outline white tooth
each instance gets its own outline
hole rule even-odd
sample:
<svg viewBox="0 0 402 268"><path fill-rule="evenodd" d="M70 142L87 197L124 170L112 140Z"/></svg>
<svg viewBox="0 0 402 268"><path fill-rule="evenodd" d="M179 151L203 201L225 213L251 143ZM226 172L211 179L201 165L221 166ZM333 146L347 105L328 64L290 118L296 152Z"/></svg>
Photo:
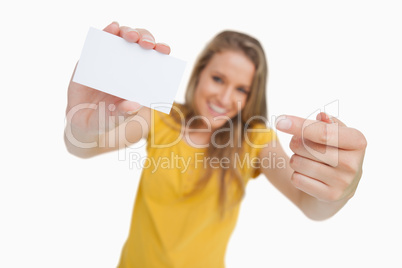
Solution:
<svg viewBox="0 0 402 268"><path fill-rule="evenodd" d="M226 110L215 105L211 103L210 102L210 106L212 109L213 110L218 113L222 113L220 114L226 113Z"/></svg>

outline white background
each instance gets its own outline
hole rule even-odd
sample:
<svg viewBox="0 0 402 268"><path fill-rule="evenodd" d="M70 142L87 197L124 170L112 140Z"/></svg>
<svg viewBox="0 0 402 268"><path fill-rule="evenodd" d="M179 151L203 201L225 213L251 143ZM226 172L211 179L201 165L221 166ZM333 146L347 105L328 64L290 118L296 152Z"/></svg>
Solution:
<svg viewBox="0 0 402 268"><path fill-rule="evenodd" d="M68 83L74 66L79 57L87 30L91 26L101 29L115 19L122 25L147 28L154 34L157 40L171 45L173 56L187 60L190 68L201 49L212 36L224 29L244 31L256 37L262 42L269 60L270 74L268 90L269 115L291 114L306 117L333 101L338 101L339 109L333 110L346 124L362 131L368 140L363 177L355 197L335 217L323 222L311 222L262 177L249 183L238 223L227 250L226 263L228 268L253 267L402 267L400 255L402 247L402 210L400 162L400 93L402 86L402 11L399 1L358 1L354 0L322 1L218 1L214 0L194 1L161 0L145 1L36 1L3 1L0 5L1 36L0 65L1 156L0 181L0 267L116 267L122 246L127 236L140 170L134 169L115 152L84 161L66 153L63 141L64 116ZM291 137L279 133L282 142L286 147ZM183 100L185 83L183 83L176 101ZM188 80L189 68L184 79ZM133 151L143 152L142 147Z"/></svg>

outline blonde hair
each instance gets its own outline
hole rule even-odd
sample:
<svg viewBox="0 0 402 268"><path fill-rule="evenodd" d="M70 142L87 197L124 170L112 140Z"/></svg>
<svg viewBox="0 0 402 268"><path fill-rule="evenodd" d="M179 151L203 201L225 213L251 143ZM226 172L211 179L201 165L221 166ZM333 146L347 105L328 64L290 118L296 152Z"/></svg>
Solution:
<svg viewBox="0 0 402 268"><path fill-rule="evenodd" d="M225 211L237 205L243 199L245 192L245 186L244 181L240 173L234 165L235 155L241 153L244 140L244 130L258 122L264 124L267 120L266 87L268 71L267 63L264 51L259 41L248 35L233 31L224 31L215 36L207 45L198 58L190 77L185 96L185 103L181 106L181 110L184 114L186 122L198 114L195 108L195 93L199 80L200 74L216 53L220 53L228 50L242 53L254 63L255 71L250 92L243 110L232 119L234 132L232 137L234 141L234 146L226 146L222 147L217 145L222 144L226 144L230 137L228 131L219 131L219 129L226 129L230 127L229 122L227 122L215 132L216 134L214 140L217 143L210 143L206 153L210 157L216 157L219 159L229 156L231 165L228 169L220 168L219 206L221 210L221 216L223 217ZM210 166L198 181L192 191L186 195L188 197L194 194L205 186L211 177L212 169ZM236 183L239 195L233 204L226 205L227 195L228 183ZM180 118L173 113L172 117L179 122ZM256 120L246 123L251 118L256 118ZM193 121L197 124L197 120Z"/></svg>

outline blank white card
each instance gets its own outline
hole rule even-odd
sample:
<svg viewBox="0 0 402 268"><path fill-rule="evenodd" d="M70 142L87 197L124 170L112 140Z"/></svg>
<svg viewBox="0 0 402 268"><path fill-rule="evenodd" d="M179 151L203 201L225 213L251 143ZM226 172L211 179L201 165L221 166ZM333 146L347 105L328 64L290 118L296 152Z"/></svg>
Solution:
<svg viewBox="0 0 402 268"><path fill-rule="evenodd" d="M154 50L149 50L141 48L138 44L128 42L122 38L100 30L91 27L88 32L84 46L73 79L74 82L99 90L118 97L137 102L143 105L168 114L170 111L174 100L180 85L186 63L179 59L158 52Z"/></svg>

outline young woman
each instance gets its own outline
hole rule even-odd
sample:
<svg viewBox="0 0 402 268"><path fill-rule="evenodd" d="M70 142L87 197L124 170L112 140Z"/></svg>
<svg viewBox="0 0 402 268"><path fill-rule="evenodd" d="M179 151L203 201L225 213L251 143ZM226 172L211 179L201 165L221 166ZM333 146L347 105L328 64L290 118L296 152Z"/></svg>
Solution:
<svg viewBox="0 0 402 268"><path fill-rule="evenodd" d="M261 173L288 198L309 217L316 220L325 219L335 214L353 195L362 174L362 165L366 144L365 138L359 131L345 126L342 122L323 113L318 114L316 121L306 120L293 116L281 116L277 121L276 128L293 135L290 147L295 154L289 159L281 146L273 130L267 127L267 110L265 90L267 77L267 64L263 49L256 39L238 32L227 31L219 34L207 45L197 60L188 85L184 104L174 104L172 112L168 115L78 84L70 82L68 93L67 122L65 140L68 151L75 155L85 158L121 148L142 138L147 139L148 166L143 171L137 193L129 235L122 251L119 268L150 267L224 267L224 257L227 244L237 220L239 208L248 180L256 177ZM166 44L156 43L152 35L144 29L133 29L112 23L103 30L119 36L130 42L136 42L146 49L153 49L169 55L170 49ZM82 143L95 145L87 149L73 142L70 135ZM102 115L95 107L107 107ZM101 115L115 120L100 120Z"/></svg>

